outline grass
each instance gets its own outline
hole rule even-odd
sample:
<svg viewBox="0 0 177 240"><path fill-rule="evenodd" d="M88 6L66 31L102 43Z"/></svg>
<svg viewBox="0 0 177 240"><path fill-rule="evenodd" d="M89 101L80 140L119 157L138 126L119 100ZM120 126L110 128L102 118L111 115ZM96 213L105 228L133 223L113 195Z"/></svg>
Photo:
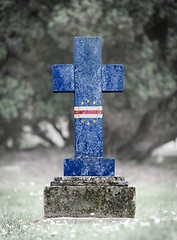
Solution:
<svg viewBox="0 0 177 240"><path fill-rule="evenodd" d="M25 180L18 188L10 187L0 187L0 239L37 239L59 239L63 240L74 239L82 239L86 240L95 239L148 239L162 240L166 239L175 240L177 239L177 188L176 183L159 181L152 184L144 183L137 185L137 203L136 218L132 220L127 219L118 221L114 219L107 221L103 219L93 219L90 221L75 221L71 219L51 220L53 219L43 220L43 185L42 181L38 184Z"/></svg>
<svg viewBox="0 0 177 240"><path fill-rule="evenodd" d="M58 150L50 149L37 150L17 153L7 153L0 157L0 240L6 239L25 240L55 239L60 240L68 240L72 239L81 240L96 240L101 239L110 240L114 239L129 240L144 240L148 239L161 240L177 240L177 174L172 169L165 165L163 168L144 165L118 164L118 171L120 175L126 174L126 180L130 181L131 185L136 187L136 219L96 219L92 218L92 220L62 219L55 220L51 219L45 220L43 217L43 192L44 186L55 176L62 174L63 159L66 158L66 153L62 153ZM8 169L4 170L3 166L17 166L14 170ZM2 184L4 180L5 184Z"/></svg>

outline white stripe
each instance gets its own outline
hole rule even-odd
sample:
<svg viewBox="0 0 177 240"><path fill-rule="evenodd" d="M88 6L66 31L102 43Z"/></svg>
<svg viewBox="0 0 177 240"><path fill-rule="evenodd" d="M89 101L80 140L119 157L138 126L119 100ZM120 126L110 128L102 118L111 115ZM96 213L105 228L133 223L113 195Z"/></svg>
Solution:
<svg viewBox="0 0 177 240"><path fill-rule="evenodd" d="M77 106L79 107L74 107L74 109L75 111L80 110L102 110L102 106Z"/></svg>
<svg viewBox="0 0 177 240"><path fill-rule="evenodd" d="M104 114L76 114L75 113L74 118L102 118L102 115Z"/></svg>

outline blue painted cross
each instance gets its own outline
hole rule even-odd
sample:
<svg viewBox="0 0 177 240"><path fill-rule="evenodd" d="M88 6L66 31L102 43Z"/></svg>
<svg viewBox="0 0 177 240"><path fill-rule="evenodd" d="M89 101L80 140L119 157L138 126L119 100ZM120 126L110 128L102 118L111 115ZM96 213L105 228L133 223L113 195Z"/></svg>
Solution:
<svg viewBox="0 0 177 240"><path fill-rule="evenodd" d="M114 176L115 172L115 159L103 159L103 140L102 117L102 92L123 92L123 65L102 65L101 38L99 37L74 37L74 64L58 65L53 65L53 92L74 92L74 106L75 128L75 159L64 159L64 176Z"/></svg>

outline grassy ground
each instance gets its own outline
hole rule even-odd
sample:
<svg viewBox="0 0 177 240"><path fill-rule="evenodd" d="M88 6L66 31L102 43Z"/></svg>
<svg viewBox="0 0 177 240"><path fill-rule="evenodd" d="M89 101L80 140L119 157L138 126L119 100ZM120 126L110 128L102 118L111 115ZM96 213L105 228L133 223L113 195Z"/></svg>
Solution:
<svg viewBox="0 0 177 240"><path fill-rule="evenodd" d="M53 173L49 170L44 171L44 169L50 169L51 162L45 166L45 159L44 155L42 164L37 156L37 159L29 155L31 159L23 155L13 156L13 163L9 160L4 161L6 157L1 160L1 166L7 164L16 166L20 166L20 173L16 180L10 181L12 177L12 173L0 179L1 183L0 188L0 239L59 239L63 240L74 239L90 239L143 239L153 239L157 240L172 239L177 240L177 178L174 171L170 169L160 169L162 168L146 165L141 166L133 165L119 165L121 173L126 172L126 179L130 181L132 186L136 186L137 192L137 207L135 219L106 219L75 219L56 219L58 220L51 219L47 220L43 219L43 191L44 185L50 181L49 179ZM55 171L53 176L56 176L57 169L61 164L54 160L58 157L58 154L51 160ZM5 177L9 179L9 183L1 184ZM37 175L35 171L36 167L39 173L43 170L43 174Z"/></svg>

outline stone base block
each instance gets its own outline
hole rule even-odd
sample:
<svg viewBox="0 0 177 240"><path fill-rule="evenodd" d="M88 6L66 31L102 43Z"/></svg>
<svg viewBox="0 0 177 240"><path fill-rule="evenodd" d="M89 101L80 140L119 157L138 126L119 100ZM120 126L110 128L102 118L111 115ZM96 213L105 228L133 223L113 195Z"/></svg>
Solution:
<svg viewBox="0 0 177 240"><path fill-rule="evenodd" d="M57 177L52 181L50 186L46 186L44 190L44 214L46 218L63 217L82 217L123 218L133 218L135 215L135 187L128 187L128 182L122 177Z"/></svg>

